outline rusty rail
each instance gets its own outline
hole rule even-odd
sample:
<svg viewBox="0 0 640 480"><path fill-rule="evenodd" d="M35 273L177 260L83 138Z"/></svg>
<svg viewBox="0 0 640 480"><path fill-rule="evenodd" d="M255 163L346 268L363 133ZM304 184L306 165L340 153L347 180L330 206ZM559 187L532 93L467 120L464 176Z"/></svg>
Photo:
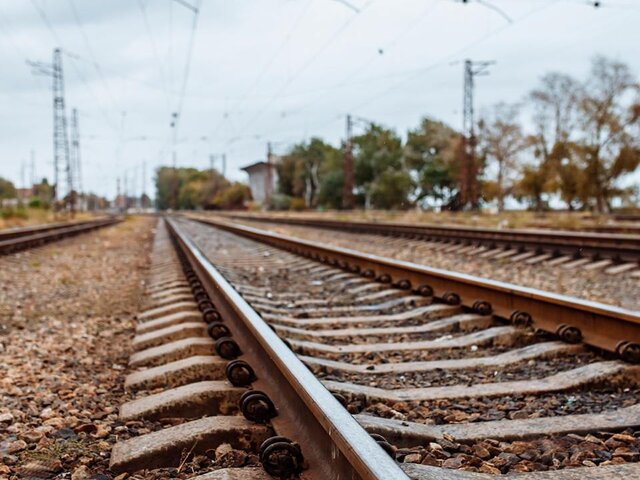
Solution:
<svg viewBox="0 0 640 480"><path fill-rule="evenodd" d="M206 224L344 269L385 283L426 295L433 295L448 304L460 304L474 311L485 314L489 313L517 324L522 323L531 324L536 328L553 333L570 342L582 342L618 354L627 361L640 362L640 316L637 312L535 289L424 266L356 251L295 238L229 222L199 218L193 218L198 222Z"/></svg>
<svg viewBox="0 0 640 480"><path fill-rule="evenodd" d="M305 472L305 478L346 480L351 479L381 480L408 479L408 477L318 380L206 258L175 221L170 218L167 222L169 229L221 315L228 320L227 324L243 353L242 357L252 365L258 378L253 384L255 389L266 392L278 410L278 415L271 421L276 432L293 440L300 444L309 467Z"/></svg>
<svg viewBox="0 0 640 480"><path fill-rule="evenodd" d="M29 227L22 229L12 229L4 231L0 231L0 255L7 254L34 247L66 237L75 235L117 223L122 220L115 217L109 217L96 220L92 220L70 223L59 223L35 227Z"/></svg>
<svg viewBox="0 0 640 480"><path fill-rule="evenodd" d="M342 231L393 236L404 236L412 238L428 240L449 240L462 244L470 244L484 245L494 248L502 247L506 249L513 248L557 255L570 255L577 258L581 257L597 259L612 259L617 262L640 262L640 235L586 232L575 232L554 230L496 229L455 226L413 225L395 222L378 222L346 221L308 218L288 218L276 216L238 215L228 215L229 218L262 222L287 224L338 230Z"/></svg>

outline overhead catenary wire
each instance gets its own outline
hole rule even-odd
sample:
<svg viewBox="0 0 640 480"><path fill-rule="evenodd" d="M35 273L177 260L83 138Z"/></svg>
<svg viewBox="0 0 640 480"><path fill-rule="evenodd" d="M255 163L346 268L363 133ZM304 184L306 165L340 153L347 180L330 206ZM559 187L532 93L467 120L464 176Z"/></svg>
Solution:
<svg viewBox="0 0 640 480"><path fill-rule="evenodd" d="M349 80L356 76L380 57L381 53L385 53L392 48L403 38L416 28L424 19L427 15L431 13L440 1L441 0L432 0L425 10L415 17L411 23L406 27L388 43L371 55L357 67L350 72L341 82L335 85L331 88L340 88L349 84ZM316 97L302 106L294 110L295 114L305 110L311 105L317 102L320 96L316 96ZM319 92L327 91L323 89ZM366 80L360 80L361 82Z"/></svg>
<svg viewBox="0 0 640 480"><path fill-rule="evenodd" d="M348 111L356 111L372 103L378 99L383 97L389 92L396 89L408 80L437 68L445 65L458 57L462 54L500 33L512 27L516 24L528 18L537 13L557 4L560 0L551 0L550 2L532 9L511 22L492 30L481 37L472 41L453 52L448 54L427 66L422 68L405 78L401 79L382 91L351 107Z"/></svg>
<svg viewBox="0 0 640 480"><path fill-rule="evenodd" d="M303 73L311 66L320 55L340 37L356 19L360 17L371 4L373 0L369 0L360 10L358 14L353 15L346 20L329 38L326 42L321 45L319 49L314 52L294 73L263 106L241 129L245 130L261 117L264 113L280 94L284 91Z"/></svg>
<svg viewBox="0 0 640 480"><path fill-rule="evenodd" d="M551 0L551 1L530 10L510 23L505 24L470 42L454 52L448 54L441 59L425 67L409 71L399 74L389 74L388 77L393 77L400 76L401 78L383 91L378 93L355 105L339 115L331 115L331 118L322 124L320 128L323 128L331 124L343 119L346 112L355 112L379 99L384 97L388 93L396 89L401 85L410 79L418 76L440 67L447 66L453 58L457 57L463 53L516 24L541 11L563 1L564 0ZM268 136L273 136L273 131L266 134Z"/></svg>
<svg viewBox="0 0 640 480"><path fill-rule="evenodd" d="M142 0L138 0L138 5L142 14L145 30L149 39L154 57L157 64L159 73L160 73L161 87L164 93L167 111L167 115L171 112L170 102L170 95L165 70L159 56L157 45L151 29L149 19L147 13L147 6Z"/></svg>
<svg viewBox="0 0 640 480"><path fill-rule="evenodd" d="M68 0L74 18L82 37L87 51L91 59L106 92L108 93L115 108L119 108L112 91L107 82L100 64L97 60L87 34L84 28L82 20L81 20L74 0Z"/></svg>
<svg viewBox="0 0 640 480"><path fill-rule="evenodd" d="M241 109L249 95L256 89L266 74L291 40L292 36L307 12L313 1L314 0L307 0L300 12L294 20L291 26L287 31L282 42L281 42L265 64L256 78L249 88L241 95L237 104L234 108L238 111ZM223 115L220 121L213 130L214 134L218 131L227 117Z"/></svg>
<svg viewBox="0 0 640 480"><path fill-rule="evenodd" d="M195 39L202 2L202 0L198 0L197 5L193 9L194 14L191 27L189 40L181 87L177 111L179 119L181 117L186 90L191 69L191 65L195 43Z"/></svg>

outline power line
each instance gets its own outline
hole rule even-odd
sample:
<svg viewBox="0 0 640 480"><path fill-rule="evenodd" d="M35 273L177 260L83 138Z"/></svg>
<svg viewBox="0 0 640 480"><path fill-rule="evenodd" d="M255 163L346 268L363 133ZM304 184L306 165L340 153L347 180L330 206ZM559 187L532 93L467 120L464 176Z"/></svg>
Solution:
<svg viewBox="0 0 640 480"><path fill-rule="evenodd" d="M341 25L319 49L312 54L308 59L266 103L243 127L242 130L245 130L259 118L260 118L277 97L284 91L303 73L310 67L321 54L339 38L342 33L346 31L349 26L370 6L373 0L369 0L369 2L360 10L359 14L351 16L348 20Z"/></svg>
<svg viewBox="0 0 640 480"><path fill-rule="evenodd" d="M183 78L178 105L177 113L179 118L181 116L186 89L190 72L193 50L194 50L195 38L202 0L198 0L197 7L192 7L194 13L191 28L186 60L183 74Z"/></svg>
<svg viewBox="0 0 640 480"><path fill-rule="evenodd" d="M75 0L68 0L76 23L80 32L87 50L100 79L105 89L109 95L114 106L114 107L119 108L112 92L108 85L99 62L97 60L92 47L81 20L75 4Z"/></svg>
<svg viewBox="0 0 640 480"><path fill-rule="evenodd" d="M146 32L149 38L154 57L158 65L158 69L160 73L160 77L162 84L162 88L165 94L165 97L167 112L170 112L170 96L165 71L164 69L158 53L157 45L152 33L145 5L142 0L138 0L138 4L142 14Z"/></svg>
<svg viewBox="0 0 640 480"><path fill-rule="evenodd" d="M414 78L419 75L425 73L438 67L444 66L454 58L494 36L535 14L558 3L559 0L552 0L551 2L535 8L529 11L512 22L497 28L491 31L479 38L470 42L461 48L445 56L439 60L410 74L407 78L401 79L393 84L382 92L380 92L351 108L350 111L355 111L379 99L385 97L387 93L396 89L409 79Z"/></svg>
<svg viewBox="0 0 640 480"><path fill-rule="evenodd" d="M234 107L238 112L246 101L249 94L253 92L263 79L265 74L271 67L277 58L289 42L293 33L296 29L309 8L313 0L308 0L301 10L300 13L296 18L286 34L283 41L276 49L269 59L264 65L261 71L256 78L256 79L240 98L238 104ZM214 133L218 131L223 122L227 119L223 114L223 117L213 131Z"/></svg>
<svg viewBox="0 0 640 480"><path fill-rule="evenodd" d="M393 47L401 39L411 32L435 7L440 0L433 0L429 6L411 22L409 26L402 29L401 33L395 37L387 44L384 47L380 48L366 60L353 70L338 84L334 85L331 89L338 88L348 85L348 80L352 78L365 69L383 54ZM305 110L311 105L318 101L321 96L317 96L309 102L293 111L299 113ZM360 83L364 80L362 80L355 83ZM382 78L389 77L387 75ZM327 91L324 89L320 91Z"/></svg>

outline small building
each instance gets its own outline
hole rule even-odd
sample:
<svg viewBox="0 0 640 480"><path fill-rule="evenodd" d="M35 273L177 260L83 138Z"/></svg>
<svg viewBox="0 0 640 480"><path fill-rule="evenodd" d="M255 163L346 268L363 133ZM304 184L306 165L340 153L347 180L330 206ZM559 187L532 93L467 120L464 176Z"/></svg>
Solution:
<svg viewBox="0 0 640 480"><path fill-rule="evenodd" d="M34 196L34 190L36 190L32 187L30 188L17 188L16 191L16 195L19 200L24 202L30 200L31 197Z"/></svg>
<svg viewBox="0 0 640 480"><path fill-rule="evenodd" d="M260 161L247 166L241 169L249 174L249 184L253 200L257 203L264 205L268 204L275 189L277 182L277 171L274 164L263 161Z"/></svg>

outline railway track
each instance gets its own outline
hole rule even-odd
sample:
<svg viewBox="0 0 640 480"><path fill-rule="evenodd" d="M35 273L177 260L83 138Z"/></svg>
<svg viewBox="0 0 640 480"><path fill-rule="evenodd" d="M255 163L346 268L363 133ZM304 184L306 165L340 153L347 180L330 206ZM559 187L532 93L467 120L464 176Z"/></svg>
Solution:
<svg viewBox="0 0 640 480"><path fill-rule="evenodd" d="M311 227L357 233L399 237L422 240L438 244L452 252L480 255L487 259L493 257L518 261L526 261L532 264L543 262L551 262L555 265L573 263L580 265L596 264L614 273L640 269L640 235L636 234L577 232L552 230L496 229L408 224L387 222L365 222L255 215L230 215L233 219Z"/></svg>
<svg viewBox="0 0 640 480"><path fill-rule="evenodd" d="M290 478L443 479L532 478L640 478L640 360L640 317L632 312L522 288L295 239L228 222L172 219L157 234L145 308L140 316L126 388L139 394L119 410L122 422L181 418L179 424L121 442L112 453L111 468L116 472L179 466L190 456L212 451L216 458L242 458L229 467L200 476L199 480Z"/></svg>
<svg viewBox="0 0 640 480"><path fill-rule="evenodd" d="M0 255L8 254L42 245L57 240L114 224L121 220L113 217L69 223L57 223L25 228L2 230L0 232Z"/></svg>

